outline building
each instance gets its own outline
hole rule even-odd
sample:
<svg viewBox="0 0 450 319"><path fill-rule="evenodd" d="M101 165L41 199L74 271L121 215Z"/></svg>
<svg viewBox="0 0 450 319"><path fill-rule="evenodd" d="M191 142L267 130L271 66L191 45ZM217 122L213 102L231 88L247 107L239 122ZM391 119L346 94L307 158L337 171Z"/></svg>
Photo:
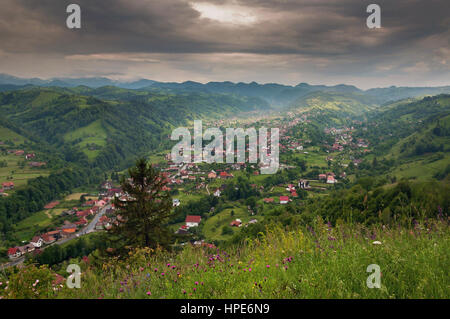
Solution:
<svg viewBox="0 0 450 319"><path fill-rule="evenodd" d="M43 240L40 236L35 236L35 238L34 236L30 242L30 244L37 248L40 248L43 244L44 241Z"/></svg>
<svg viewBox="0 0 450 319"><path fill-rule="evenodd" d="M212 194L216 197L220 197L221 196L221 192L219 188L213 193L215 194Z"/></svg>
<svg viewBox="0 0 450 319"><path fill-rule="evenodd" d="M241 227L242 225L242 221L239 219L237 219L235 220L230 223L231 228L232 227Z"/></svg>
<svg viewBox="0 0 450 319"><path fill-rule="evenodd" d="M55 237L52 237L54 236L48 234L44 234L43 236L42 234L43 243L47 245L52 243L56 241Z"/></svg>
<svg viewBox="0 0 450 319"><path fill-rule="evenodd" d="M195 215L187 215L186 218L185 223L186 221L186 225L188 228L193 227L197 227L201 221L201 216Z"/></svg>
<svg viewBox="0 0 450 319"><path fill-rule="evenodd" d="M274 201L274 199L272 198L264 198L264 202L267 203L273 203Z"/></svg>
<svg viewBox="0 0 450 319"><path fill-rule="evenodd" d="M216 172L215 171L211 171L210 174L209 172L207 177L211 179L215 179L217 176Z"/></svg>
<svg viewBox="0 0 450 319"><path fill-rule="evenodd" d="M232 178L233 176L233 175L227 172L224 171L220 173L219 177L225 179Z"/></svg>
<svg viewBox="0 0 450 319"><path fill-rule="evenodd" d="M329 184L333 184L337 182L336 181L335 178L331 175L330 174L327 178L327 182L325 183Z"/></svg>
<svg viewBox="0 0 450 319"><path fill-rule="evenodd" d="M12 259L20 257L22 254L22 252L16 247L12 248L9 248L7 253L9 258Z"/></svg>
<svg viewBox="0 0 450 319"><path fill-rule="evenodd" d="M178 199L173 199L172 203L173 201L173 207L176 207L180 205L180 200Z"/></svg>
<svg viewBox="0 0 450 319"><path fill-rule="evenodd" d="M14 182L5 182L1 184L3 185L2 186L4 190L9 190L14 189Z"/></svg>
<svg viewBox="0 0 450 319"><path fill-rule="evenodd" d="M287 196L280 196L279 201L280 199L280 204L287 204L289 201L289 197Z"/></svg>

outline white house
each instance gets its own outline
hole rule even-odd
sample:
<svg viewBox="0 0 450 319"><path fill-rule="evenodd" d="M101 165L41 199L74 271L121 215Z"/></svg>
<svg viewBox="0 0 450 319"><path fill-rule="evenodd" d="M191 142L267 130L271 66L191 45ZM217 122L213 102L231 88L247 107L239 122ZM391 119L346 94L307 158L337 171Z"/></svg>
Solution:
<svg viewBox="0 0 450 319"><path fill-rule="evenodd" d="M30 244L37 248L40 248L43 244L43 240L40 236L36 236L31 240Z"/></svg>
<svg viewBox="0 0 450 319"><path fill-rule="evenodd" d="M188 215L187 217L186 215L186 220L185 220L187 228L193 227L197 227L201 221L201 216L192 215Z"/></svg>
<svg viewBox="0 0 450 319"><path fill-rule="evenodd" d="M334 177L330 175L327 177L327 182L325 183L332 184L336 183L336 181Z"/></svg>

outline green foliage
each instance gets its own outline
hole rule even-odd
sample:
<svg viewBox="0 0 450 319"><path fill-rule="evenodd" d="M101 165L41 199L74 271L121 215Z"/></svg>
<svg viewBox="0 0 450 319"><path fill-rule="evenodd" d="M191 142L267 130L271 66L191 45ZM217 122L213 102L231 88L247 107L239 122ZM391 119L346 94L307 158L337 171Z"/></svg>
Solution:
<svg viewBox="0 0 450 319"><path fill-rule="evenodd" d="M128 172L130 179L122 179L121 184L122 189L127 195L126 201L119 198L114 199L114 204L120 217L117 218L117 224L113 224L112 228L108 232L111 236L117 253L121 253L126 246L131 247L149 247L154 248L158 246L167 246L170 242L170 234L165 226L172 211L172 200L170 194L163 189L167 183L165 178L158 172L144 159L140 159L136 161L136 166L129 169Z"/></svg>

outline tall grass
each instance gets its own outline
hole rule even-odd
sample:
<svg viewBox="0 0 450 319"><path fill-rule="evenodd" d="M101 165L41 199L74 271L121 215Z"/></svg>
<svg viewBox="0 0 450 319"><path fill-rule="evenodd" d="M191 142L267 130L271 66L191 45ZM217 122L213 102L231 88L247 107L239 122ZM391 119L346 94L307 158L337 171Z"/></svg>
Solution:
<svg viewBox="0 0 450 319"><path fill-rule="evenodd" d="M274 226L254 240L248 240L240 246L227 250L187 246L178 254L143 249L131 251L127 261L111 260L101 265L83 264L81 289L60 288L45 296L53 298L450 298L450 282L448 272L450 268L448 221L428 221L408 229L401 227L377 227L367 228L360 225L339 225L332 227L319 220L313 227L294 230ZM366 270L369 264L378 264L381 269L381 288L368 288L366 282L369 274Z"/></svg>

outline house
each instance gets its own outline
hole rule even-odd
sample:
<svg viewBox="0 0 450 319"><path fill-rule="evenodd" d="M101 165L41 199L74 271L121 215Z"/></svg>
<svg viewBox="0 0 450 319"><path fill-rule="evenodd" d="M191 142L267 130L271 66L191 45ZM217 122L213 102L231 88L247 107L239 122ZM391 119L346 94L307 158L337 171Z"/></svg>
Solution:
<svg viewBox="0 0 450 319"><path fill-rule="evenodd" d="M95 206L100 207L102 207L106 205L107 204L106 201L102 200L99 200L95 202Z"/></svg>
<svg viewBox="0 0 450 319"><path fill-rule="evenodd" d="M42 237L43 243L47 245L52 243L56 241L55 237L54 237L51 235L47 234L43 234Z"/></svg>
<svg viewBox="0 0 450 319"><path fill-rule="evenodd" d="M3 185L2 186L4 190L9 190L14 189L14 182L5 182L1 184Z"/></svg>
<svg viewBox="0 0 450 319"><path fill-rule="evenodd" d="M273 203L274 201L274 199L272 198L264 198L264 202L267 203Z"/></svg>
<svg viewBox="0 0 450 319"><path fill-rule="evenodd" d="M22 255L23 255L27 253L27 251L26 246L21 246L16 248L19 250L21 256Z"/></svg>
<svg viewBox="0 0 450 319"><path fill-rule="evenodd" d="M107 229L111 226L110 221L110 219L106 216L101 216L95 227L95 229L100 230Z"/></svg>
<svg viewBox="0 0 450 319"><path fill-rule="evenodd" d="M56 230L48 232L43 235L44 242L45 243L46 238L44 238L44 236L47 236L52 237L56 240L60 238L61 234L60 235L60 230Z"/></svg>
<svg viewBox="0 0 450 319"><path fill-rule="evenodd" d="M327 182L325 183L329 184L333 184L337 182L336 181L335 178L331 175L330 174L327 178Z"/></svg>
<svg viewBox="0 0 450 319"><path fill-rule="evenodd" d="M43 243L43 239L39 236L35 236L35 238L34 236L30 242L30 244L34 246L35 247L39 248L41 247Z"/></svg>
<svg viewBox="0 0 450 319"><path fill-rule="evenodd" d="M91 200L87 201L81 205L84 207L94 206L96 201L94 200Z"/></svg>
<svg viewBox="0 0 450 319"><path fill-rule="evenodd" d="M44 206L44 209L52 209L59 204L59 201L54 201L52 202L51 202Z"/></svg>
<svg viewBox="0 0 450 319"><path fill-rule="evenodd" d="M9 248L7 254L10 259L12 259L20 257L22 254L20 250L16 247L12 248Z"/></svg>
<svg viewBox="0 0 450 319"><path fill-rule="evenodd" d="M91 210L83 210L85 211L80 211L76 212L76 216L80 218L85 217L89 216L87 215L92 215L93 213L93 211Z"/></svg>
<svg viewBox="0 0 450 319"><path fill-rule="evenodd" d="M103 182L101 185L101 189L108 190L112 189L113 186L111 182L107 181Z"/></svg>
<svg viewBox="0 0 450 319"><path fill-rule="evenodd" d="M216 197L220 197L221 193L220 189L218 188L214 193L213 195Z"/></svg>
<svg viewBox="0 0 450 319"><path fill-rule="evenodd" d="M225 179L232 178L233 176L233 175L227 172L224 171L220 173L219 177Z"/></svg>
<svg viewBox="0 0 450 319"><path fill-rule="evenodd" d="M80 220L74 223L74 224L78 226L82 226L87 224L88 222L86 218L84 217L83 217L79 219Z"/></svg>
<svg viewBox="0 0 450 319"><path fill-rule="evenodd" d="M36 248L33 244L29 243L31 244L28 244L24 246L23 246L26 252L28 253L33 252Z"/></svg>
<svg viewBox="0 0 450 319"><path fill-rule="evenodd" d="M287 188L286 189L287 191L292 192L294 189L295 191L295 186L293 184L289 184Z"/></svg>
<svg viewBox="0 0 450 319"><path fill-rule="evenodd" d="M287 196L280 196L279 198L280 204L287 204L289 201L289 197Z"/></svg>
<svg viewBox="0 0 450 319"><path fill-rule="evenodd" d="M323 180L327 179L327 175L325 174L319 174L318 178L320 179L318 180Z"/></svg>
<svg viewBox="0 0 450 319"><path fill-rule="evenodd" d="M20 156L24 154L24 151L22 150L17 150L17 152L16 150L14 154L17 156Z"/></svg>
<svg viewBox="0 0 450 319"><path fill-rule="evenodd" d="M180 200L178 199L173 199L172 203L173 201L173 207L176 207L180 205Z"/></svg>
<svg viewBox="0 0 450 319"><path fill-rule="evenodd" d="M186 225L189 229L189 227L197 227L201 221L201 216L195 215L187 215L186 218L185 223L186 221Z"/></svg>
<svg viewBox="0 0 450 319"><path fill-rule="evenodd" d="M237 219L235 220L230 223L231 228L232 227L241 227L242 225L242 221L239 219Z"/></svg>
<svg viewBox="0 0 450 319"><path fill-rule="evenodd" d="M76 228L74 227L72 228L67 228L62 230L61 232L61 236L64 238L66 238L74 234L75 234L76 230Z"/></svg>
<svg viewBox="0 0 450 319"><path fill-rule="evenodd" d="M292 191L291 192L291 196L294 197L298 197L298 195L296 191L294 190Z"/></svg>
<svg viewBox="0 0 450 319"><path fill-rule="evenodd" d="M46 162L30 162L29 165L31 167L40 167L46 165Z"/></svg>
<svg viewBox="0 0 450 319"><path fill-rule="evenodd" d="M28 153L30 154L26 154L25 158L28 160L28 159L35 158L35 153Z"/></svg>

